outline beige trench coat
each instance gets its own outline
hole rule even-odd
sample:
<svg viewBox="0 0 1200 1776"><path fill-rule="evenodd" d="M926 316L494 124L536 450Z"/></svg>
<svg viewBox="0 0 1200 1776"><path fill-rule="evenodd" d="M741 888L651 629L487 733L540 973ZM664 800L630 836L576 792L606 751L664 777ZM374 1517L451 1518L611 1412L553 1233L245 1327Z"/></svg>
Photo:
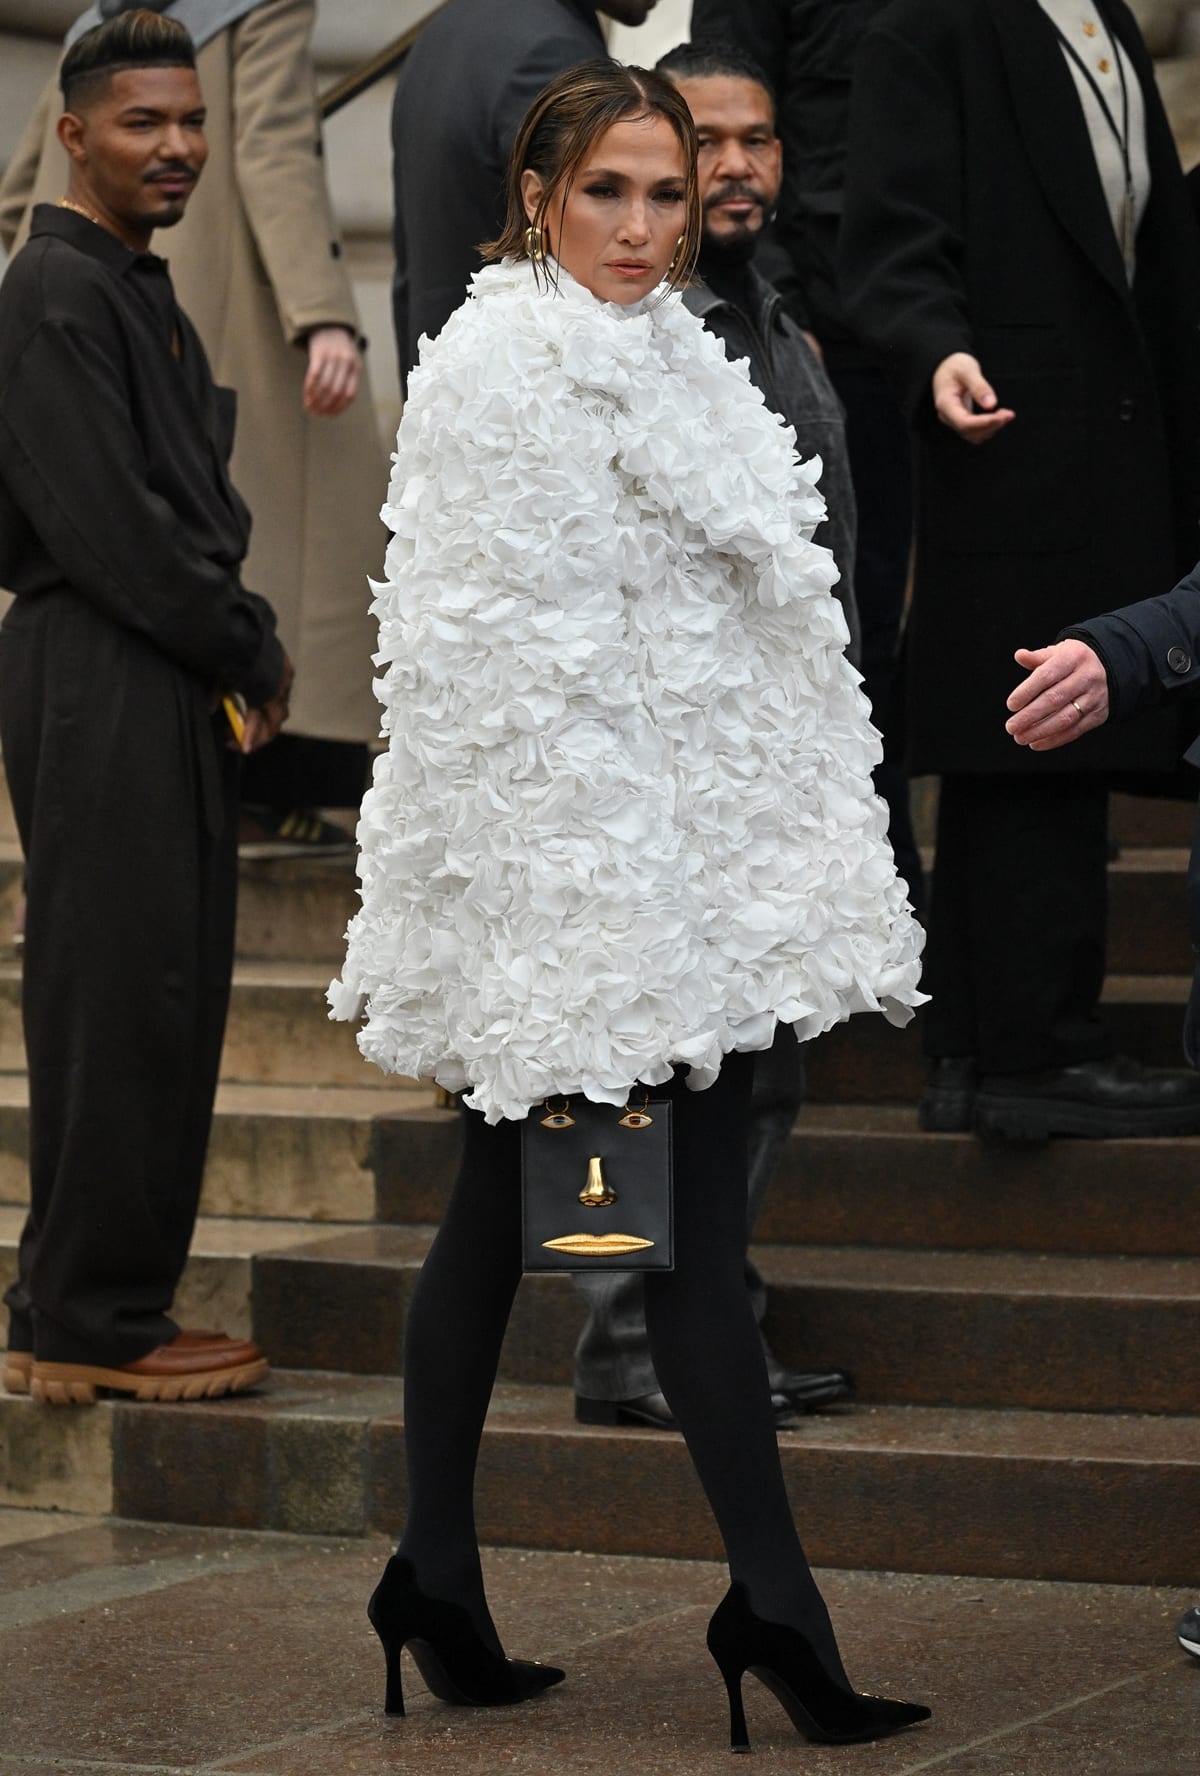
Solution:
<svg viewBox="0 0 1200 1776"><path fill-rule="evenodd" d="M315 11L313 0L265 0L201 50L197 64L208 111L209 162L180 226L155 238L155 249L167 255L178 298L205 342L217 381L237 389L240 409L232 475L254 518L244 583L269 598L277 614L279 632L297 667L289 732L336 740L366 740L378 735L379 713L371 688L375 626L369 615L368 575L379 576L387 538L378 516L388 477L368 381L347 413L335 419L307 417L302 408L306 334L321 323L341 323L358 331L358 317L324 178L309 40ZM62 102L54 84L45 91L0 188L0 237L10 249L23 243L33 202L56 202L66 189L66 157L54 133Z"/></svg>

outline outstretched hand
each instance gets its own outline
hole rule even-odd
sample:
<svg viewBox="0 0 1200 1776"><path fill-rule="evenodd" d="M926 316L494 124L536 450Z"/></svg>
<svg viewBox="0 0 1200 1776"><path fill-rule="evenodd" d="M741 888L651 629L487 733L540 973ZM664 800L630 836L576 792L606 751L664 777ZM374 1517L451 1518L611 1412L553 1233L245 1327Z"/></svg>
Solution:
<svg viewBox="0 0 1200 1776"><path fill-rule="evenodd" d="M984 376L978 360L967 352L950 354L935 370L932 381L933 400L939 420L958 434L965 442L978 445L987 442L1016 418L1014 410L999 407L995 392Z"/></svg>
<svg viewBox="0 0 1200 1776"><path fill-rule="evenodd" d="M1101 726L1109 717L1108 678L1099 656L1084 641L1069 639L1041 649L1017 649L1015 662L1027 670L1030 675L1014 689L1006 704L1012 713L1005 728L1015 741L1035 751L1054 750Z"/></svg>

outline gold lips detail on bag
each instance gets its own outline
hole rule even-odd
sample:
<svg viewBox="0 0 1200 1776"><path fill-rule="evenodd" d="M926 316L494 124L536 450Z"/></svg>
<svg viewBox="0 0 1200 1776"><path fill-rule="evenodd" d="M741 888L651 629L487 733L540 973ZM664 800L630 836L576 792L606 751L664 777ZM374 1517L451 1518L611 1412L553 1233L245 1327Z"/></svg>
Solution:
<svg viewBox="0 0 1200 1776"><path fill-rule="evenodd" d="M601 1235L580 1233L563 1236L543 1242L544 1248L580 1256L622 1256L651 1248L655 1242L632 1235L614 1232Z"/></svg>

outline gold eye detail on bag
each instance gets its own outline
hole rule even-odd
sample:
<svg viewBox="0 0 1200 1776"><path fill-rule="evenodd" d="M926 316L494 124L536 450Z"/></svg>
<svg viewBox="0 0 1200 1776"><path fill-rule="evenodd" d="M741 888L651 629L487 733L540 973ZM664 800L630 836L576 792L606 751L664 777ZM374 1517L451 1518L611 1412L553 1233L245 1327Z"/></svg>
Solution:
<svg viewBox="0 0 1200 1776"><path fill-rule="evenodd" d="M540 1121L543 1127L554 1130L566 1129L575 1126L575 1120L569 1113L570 1099L563 1099L561 1109L553 1109L547 1099L543 1105L547 1113Z"/></svg>
<svg viewBox="0 0 1200 1776"><path fill-rule="evenodd" d="M634 1108L627 1102L622 1115L619 1119L618 1126L635 1130L643 1129L652 1126L654 1118L649 1114L648 1108L650 1100L647 1093L640 1108Z"/></svg>

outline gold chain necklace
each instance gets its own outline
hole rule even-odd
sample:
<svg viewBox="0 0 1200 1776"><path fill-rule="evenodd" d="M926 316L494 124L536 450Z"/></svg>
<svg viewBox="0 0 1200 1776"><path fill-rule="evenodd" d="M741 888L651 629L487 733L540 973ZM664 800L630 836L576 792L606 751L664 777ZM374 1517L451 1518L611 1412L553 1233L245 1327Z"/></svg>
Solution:
<svg viewBox="0 0 1200 1776"><path fill-rule="evenodd" d="M78 214L97 226L103 226L98 216L67 197L63 197L58 202L58 206Z"/></svg>

